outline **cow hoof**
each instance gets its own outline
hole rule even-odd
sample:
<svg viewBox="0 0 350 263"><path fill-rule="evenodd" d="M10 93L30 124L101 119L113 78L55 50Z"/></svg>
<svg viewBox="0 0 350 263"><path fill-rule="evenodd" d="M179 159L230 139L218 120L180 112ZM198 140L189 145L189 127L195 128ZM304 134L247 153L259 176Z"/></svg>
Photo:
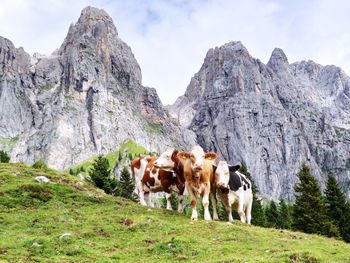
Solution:
<svg viewBox="0 0 350 263"><path fill-rule="evenodd" d="M199 219L195 217L191 217L192 222L193 221L197 221Z"/></svg>
<svg viewBox="0 0 350 263"><path fill-rule="evenodd" d="M234 223L230 222L227 222L228 225L232 225Z"/></svg>
<svg viewBox="0 0 350 263"><path fill-rule="evenodd" d="M218 221L219 221L219 218L218 217L214 217L213 220Z"/></svg>

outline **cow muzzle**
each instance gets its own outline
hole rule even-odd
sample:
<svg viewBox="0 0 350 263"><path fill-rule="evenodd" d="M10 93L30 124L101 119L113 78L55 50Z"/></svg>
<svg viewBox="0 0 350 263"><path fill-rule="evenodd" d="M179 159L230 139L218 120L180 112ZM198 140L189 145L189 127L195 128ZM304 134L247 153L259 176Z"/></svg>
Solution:
<svg viewBox="0 0 350 263"><path fill-rule="evenodd" d="M218 182L217 187L221 192L225 194L229 192L229 190L228 186L223 183L219 183Z"/></svg>

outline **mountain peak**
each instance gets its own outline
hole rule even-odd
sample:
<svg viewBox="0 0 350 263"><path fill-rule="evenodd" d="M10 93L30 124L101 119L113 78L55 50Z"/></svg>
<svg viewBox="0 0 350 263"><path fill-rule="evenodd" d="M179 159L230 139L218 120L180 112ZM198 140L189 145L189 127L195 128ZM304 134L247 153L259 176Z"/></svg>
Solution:
<svg viewBox="0 0 350 263"><path fill-rule="evenodd" d="M104 10L88 6L82 10L81 14L77 22L69 27L68 33L60 49L61 53L65 51L69 46L76 44L81 44L85 45L91 43L102 43L100 42L109 43L110 46L112 41L118 37L118 33L116 28L111 17Z"/></svg>
<svg viewBox="0 0 350 263"><path fill-rule="evenodd" d="M108 28L113 32L109 32L111 33L115 33L113 34L118 35L117 31L112 19L105 10L96 8L94 7L88 6L83 9L76 25L83 25L86 30L93 29L93 27L99 26L103 25Z"/></svg>
<svg viewBox="0 0 350 263"><path fill-rule="evenodd" d="M285 64L289 65L288 59L284 52L281 48L275 48L272 53L271 56L267 65L275 65L276 63L279 64Z"/></svg>

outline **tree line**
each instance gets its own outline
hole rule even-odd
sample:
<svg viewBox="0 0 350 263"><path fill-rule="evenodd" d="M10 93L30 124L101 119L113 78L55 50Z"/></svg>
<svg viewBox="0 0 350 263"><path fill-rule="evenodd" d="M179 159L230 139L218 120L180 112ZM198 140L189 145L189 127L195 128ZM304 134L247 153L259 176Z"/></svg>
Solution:
<svg viewBox="0 0 350 263"><path fill-rule="evenodd" d="M258 190L244 164L241 172L251 179L253 184L253 192L254 198L252 212L252 224L265 227L288 229L310 233L319 234L331 237L341 238L348 243L350 242L350 202L342 191L334 176L330 175L328 177L326 187L323 194L315 178L306 164L304 163L297 174L299 181L294 187L295 195L295 202L291 204L287 203L282 199L278 203L271 201L263 207L262 202L258 197Z"/></svg>

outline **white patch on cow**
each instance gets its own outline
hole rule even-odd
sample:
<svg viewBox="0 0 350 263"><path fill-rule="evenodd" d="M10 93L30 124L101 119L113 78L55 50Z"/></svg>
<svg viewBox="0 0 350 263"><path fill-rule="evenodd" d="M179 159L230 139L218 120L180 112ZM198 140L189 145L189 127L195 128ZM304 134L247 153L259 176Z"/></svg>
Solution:
<svg viewBox="0 0 350 263"><path fill-rule="evenodd" d="M196 208L193 208L192 211L191 220L198 220L198 214Z"/></svg>
<svg viewBox="0 0 350 263"><path fill-rule="evenodd" d="M226 161L220 161L217 166L215 174L215 179L216 185L219 189L221 187L228 188L229 178L230 178L228 165Z"/></svg>
<svg viewBox="0 0 350 263"><path fill-rule="evenodd" d="M174 153L175 149L171 148L172 149L169 149L160 155L158 159L156 161L155 159L154 165L155 167L160 168L163 170L168 171L172 171L175 165L171 158L173 153Z"/></svg>
<svg viewBox="0 0 350 263"><path fill-rule="evenodd" d="M192 170L196 171L197 170L201 170L203 167L205 158L205 154L203 148L198 145L197 145L193 147L190 153L191 155L191 166Z"/></svg>

